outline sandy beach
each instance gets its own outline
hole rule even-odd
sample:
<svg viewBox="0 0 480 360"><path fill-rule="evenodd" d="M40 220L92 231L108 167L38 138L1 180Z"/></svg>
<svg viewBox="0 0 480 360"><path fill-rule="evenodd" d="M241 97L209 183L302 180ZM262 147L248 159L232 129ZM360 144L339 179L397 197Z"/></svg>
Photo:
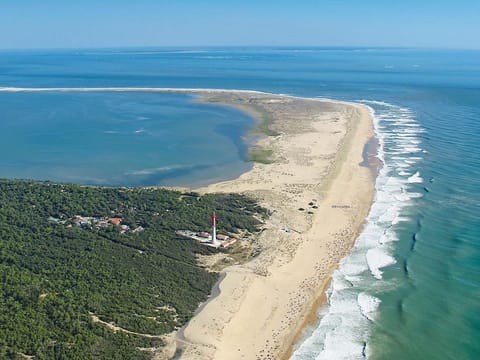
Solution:
<svg viewBox="0 0 480 360"><path fill-rule="evenodd" d="M202 193L215 192L236 192L251 196L271 211L272 215L254 242L257 255L245 263L226 267L221 274L221 280L214 291L218 294L200 308L196 315L176 336L176 357L183 359L277 359L288 358L295 343L305 326L315 320L317 307L326 301L325 294L333 271L352 246L363 225L373 199L374 185L374 170L362 165L364 147L373 135L373 125L370 110L364 105L320 99L311 99L244 90L149 88L126 88L0 88L5 92L27 91L110 91L183 92L198 95L198 101L234 106L259 119L258 134L252 153L257 160L252 169L236 179L218 183L196 190ZM175 353L174 334L165 337L168 346L158 352L156 358L170 358Z"/></svg>
<svg viewBox="0 0 480 360"><path fill-rule="evenodd" d="M244 264L231 266L223 270L218 295L206 304L181 332L176 345L181 359L275 359L288 358L293 345L304 327L314 319L317 306L325 301L325 293L332 272L351 247L367 216L373 198L374 176L371 169L360 165L365 144L373 135L373 125L369 109L361 105L314 99L308 99L254 92L201 92L201 101L232 105L268 120L271 134L260 139L256 148L265 156L264 163L255 163L253 169L234 180L213 184L197 191L204 192L238 192L254 197L259 203L272 211L272 216L265 225L265 230L255 239L260 254Z"/></svg>

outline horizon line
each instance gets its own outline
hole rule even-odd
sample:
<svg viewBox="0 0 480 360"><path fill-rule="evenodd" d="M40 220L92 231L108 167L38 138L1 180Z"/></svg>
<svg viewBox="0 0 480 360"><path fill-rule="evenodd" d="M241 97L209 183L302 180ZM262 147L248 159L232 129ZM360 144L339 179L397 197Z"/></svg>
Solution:
<svg viewBox="0 0 480 360"><path fill-rule="evenodd" d="M453 50L476 51L480 50L480 47L474 47L470 48L464 47L418 46L398 45L310 45L274 45L269 45L120 45L116 46L114 45L104 46L54 47L43 46L37 47L24 47L4 48L0 47L0 51L57 51L90 50L106 50L151 49L238 49L330 49L334 50L351 49L375 49L398 50Z"/></svg>

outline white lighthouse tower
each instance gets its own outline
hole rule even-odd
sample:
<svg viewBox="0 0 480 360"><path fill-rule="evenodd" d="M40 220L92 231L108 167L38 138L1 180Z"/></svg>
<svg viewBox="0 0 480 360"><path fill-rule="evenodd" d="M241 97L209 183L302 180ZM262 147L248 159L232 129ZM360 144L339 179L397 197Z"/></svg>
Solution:
<svg viewBox="0 0 480 360"><path fill-rule="evenodd" d="M211 218L212 231L211 232L211 242L213 245L217 245L216 227L216 216L215 212L213 212Z"/></svg>

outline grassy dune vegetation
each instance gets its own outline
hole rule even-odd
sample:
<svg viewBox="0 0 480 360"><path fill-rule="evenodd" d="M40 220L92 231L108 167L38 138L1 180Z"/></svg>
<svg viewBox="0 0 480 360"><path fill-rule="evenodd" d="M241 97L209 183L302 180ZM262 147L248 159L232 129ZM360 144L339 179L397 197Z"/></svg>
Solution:
<svg viewBox="0 0 480 360"><path fill-rule="evenodd" d="M250 151L249 155L250 155L251 162L252 161L265 164L270 164L274 162L272 159L273 152L274 151L270 149L266 149L255 147L253 147Z"/></svg>

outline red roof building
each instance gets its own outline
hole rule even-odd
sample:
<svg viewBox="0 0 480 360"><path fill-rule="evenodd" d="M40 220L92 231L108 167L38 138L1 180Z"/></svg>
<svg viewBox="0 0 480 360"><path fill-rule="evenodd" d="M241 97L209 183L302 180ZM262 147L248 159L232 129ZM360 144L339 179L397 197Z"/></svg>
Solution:
<svg viewBox="0 0 480 360"><path fill-rule="evenodd" d="M119 225L121 222L121 218L117 217L113 217L115 218L111 218L110 221L112 223L115 225Z"/></svg>

